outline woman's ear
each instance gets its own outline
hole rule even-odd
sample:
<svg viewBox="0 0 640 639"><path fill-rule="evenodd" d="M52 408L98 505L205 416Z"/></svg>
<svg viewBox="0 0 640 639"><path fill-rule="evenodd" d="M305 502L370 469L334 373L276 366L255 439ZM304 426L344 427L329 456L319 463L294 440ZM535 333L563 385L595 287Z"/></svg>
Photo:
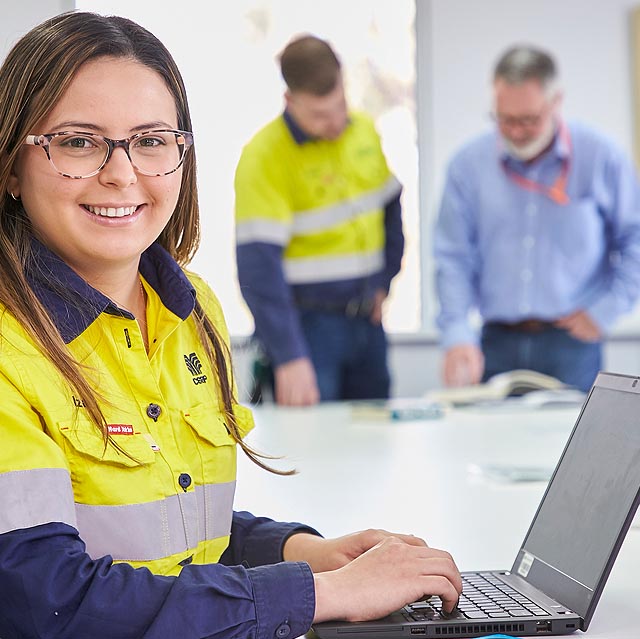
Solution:
<svg viewBox="0 0 640 639"><path fill-rule="evenodd" d="M15 172L13 168L12 168L7 184L7 192L12 196L14 200L20 199L20 192L19 179Z"/></svg>

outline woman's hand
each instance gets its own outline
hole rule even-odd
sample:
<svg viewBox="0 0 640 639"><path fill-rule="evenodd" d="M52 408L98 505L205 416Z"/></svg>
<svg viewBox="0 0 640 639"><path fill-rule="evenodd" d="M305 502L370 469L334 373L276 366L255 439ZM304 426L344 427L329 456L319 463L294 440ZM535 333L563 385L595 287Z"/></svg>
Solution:
<svg viewBox="0 0 640 639"><path fill-rule="evenodd" d="M393 537L401 540L410 545L426 547L426 541L414 536L393 533L378 529L369 529L333 539L326 539L307 533L301 533L293 535L286 541L283 552L284 561L305 561L310 565L314 573L335 570L344 566L375 546L386 538Z"/></svg>
<svg viewBox="0 0 640 639"><path fill-rule="evenodd" d="M383 540L339 569L314 574L316 593L316 607L314 623L331 620L363 621L383 617L409 603L431 595L437 595L442 599L444 612L451 612L455 607L462 589L462 582L456 565L448 553L428 547L424 544L408 543L404 538L386 536Z"/></svg>

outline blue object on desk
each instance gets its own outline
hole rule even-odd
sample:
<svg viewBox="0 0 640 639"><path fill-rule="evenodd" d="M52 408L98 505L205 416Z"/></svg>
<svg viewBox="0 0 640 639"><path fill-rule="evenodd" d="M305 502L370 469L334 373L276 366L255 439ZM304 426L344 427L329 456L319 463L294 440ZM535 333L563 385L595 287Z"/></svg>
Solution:
<svg viewBox="0 0 640 639"><path fill-rule="evenodd" d="M443 405L435 403L420 403L404 402L401 400L390 400L389 404L390 418L396 421L407 421L429 419L438 419L444 416Z"/></svg>
<svg viewBox="0 0 640 639"><path fill-rule="evenodd" d="M352 402L352 417L357 420L410 421L436 419L443 417L444 411L442 404L420 398L395 398L384 400L365 400Z"/></svg>

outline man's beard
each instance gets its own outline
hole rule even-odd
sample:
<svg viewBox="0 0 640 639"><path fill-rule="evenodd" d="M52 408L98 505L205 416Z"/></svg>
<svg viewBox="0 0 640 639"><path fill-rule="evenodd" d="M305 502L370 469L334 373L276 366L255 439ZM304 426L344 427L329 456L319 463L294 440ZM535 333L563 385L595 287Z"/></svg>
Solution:
<svg viewBox="0 0 640 639"><path fill-rule="evenodd" d="M534 159L542 153L551 143L554 137L556 128L554 120L549 120L546 129L535 139L523 145L516 145L503 136L503 142L507 153L516 159L527 162Z"/></svg>

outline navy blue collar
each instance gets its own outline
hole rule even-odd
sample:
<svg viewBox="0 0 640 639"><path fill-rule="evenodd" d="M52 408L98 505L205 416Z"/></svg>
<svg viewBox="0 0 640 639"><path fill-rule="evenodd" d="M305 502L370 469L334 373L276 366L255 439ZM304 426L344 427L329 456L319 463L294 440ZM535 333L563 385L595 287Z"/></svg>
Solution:
<svg viewBox="0 0 640 639"><path fill-rule="evenodd" d="M308 142L321 141L323 138L313 137L307 134L298 124L288 110L285 109L282 116L286 125L295 141L298 145L302 145ZM351 118L348 118L347 123L351 124Z"/></svg>
<svg viewBox="0 0 640 639"><path fill-rule="evenodd" d="M307 142L313 141L317 138L313 138L303 131L302 129L293 118L289 111L285 109L282 116L292 136L297 144L301 145Z"/></svg>
<svg viewBox="0 0 640 639"><path fill-rule="evenodd" d="M65 343L70 343L92 324L102 312L133 319L132 315L127 311L118 307L113 301L91 286L66 264L63 260L37 240L32 241L32 257L26 269L26 276L34 292L47 311L60 333ZM194 309L196 292L180 267L161 245L155 243L141 255L139 271L148 283L158 294L163 304L173 313L185 321Z"/></svg>

